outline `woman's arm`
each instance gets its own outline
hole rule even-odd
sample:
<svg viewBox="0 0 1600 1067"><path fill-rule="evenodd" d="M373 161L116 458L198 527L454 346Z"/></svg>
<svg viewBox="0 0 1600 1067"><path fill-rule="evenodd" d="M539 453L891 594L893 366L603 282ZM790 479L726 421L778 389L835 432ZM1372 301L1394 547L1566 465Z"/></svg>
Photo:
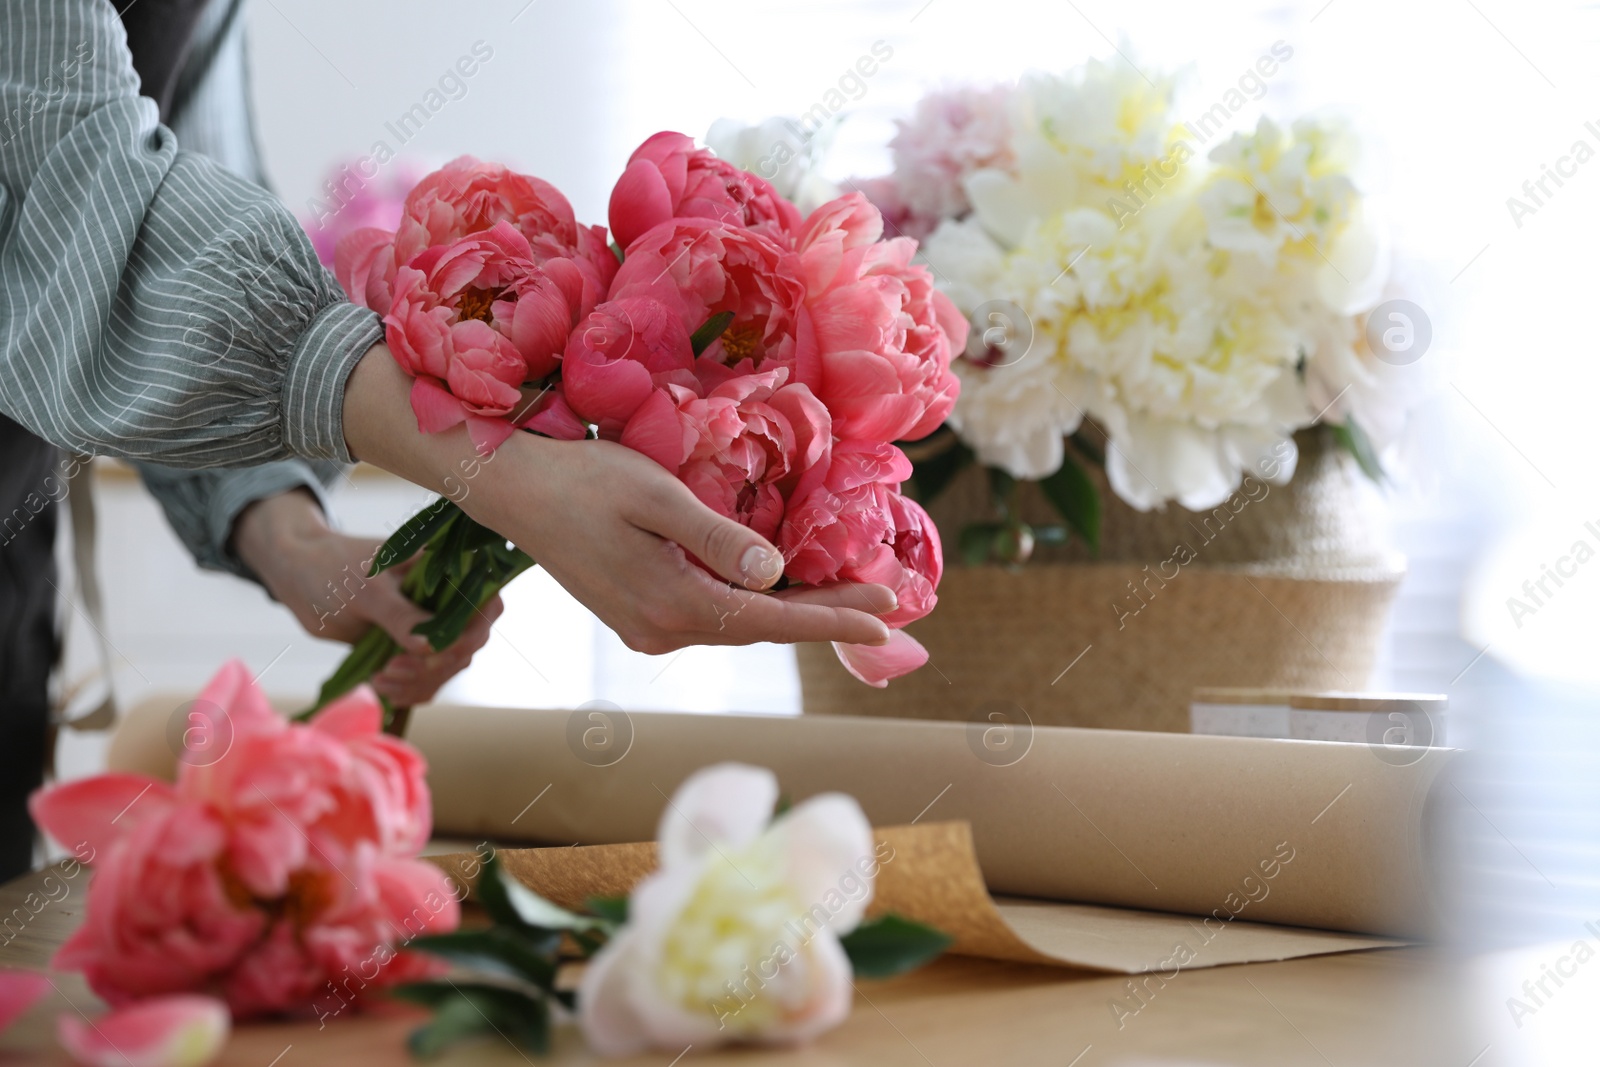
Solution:
<svg viewBox="0 0 1600 1067"><path fill-rule="evenodd" d="M894 592L882 586L845 584L764 594L781 576L782 561L775 548L757 533L705 507L683 484L650 459L621 445L602 441L563 442L518 432L487 457L479 457L462 426L440 434L420 434L408 406L410 381L381 344L360 361L348 383L343 419L351 453L428 488L449 495L467 514L518 544L637 652L662 653L692 644L823 641L878 645L888 641L889 630L875 615L895 608ZM732 584L717 581L686 558L690 553Z"/></svg>
<svg viewBox="0 0 1600 1067"><path fill-rule="evenodd" d="M17 0L0 5L0 409L43 437L71 450L195 467L241 465L290 456L347 459L340 422L344 385L350 369L383 333L376 315L347 303L289 211L266 191L199 156L179 150L171 133L157 123L155 104L141 97L116 11L106 0Z"/></svg>

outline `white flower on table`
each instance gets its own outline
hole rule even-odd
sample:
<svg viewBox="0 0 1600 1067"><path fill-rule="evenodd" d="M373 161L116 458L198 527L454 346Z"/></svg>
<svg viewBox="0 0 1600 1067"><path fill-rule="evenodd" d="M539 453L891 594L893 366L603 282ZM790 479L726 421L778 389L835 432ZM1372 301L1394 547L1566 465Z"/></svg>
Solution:
<svg viewBox="0 0 1600 1067"><path fill-rule="evenodd" d="M735 1040L774 1043L803 1041L839 1024L849 1015L853 990L851 965L838 939L860 923L871 895L878 862L870 827L857 802L842 794L819 794L773 820L779 787L770 770L730 763L703 769L682 784L663 813L659 829L660 867L631 894L628 922L590 962L579 989L580 1023L592 1047L604 1055L627 1055L653 1046L676 1051L692 1043L698 1050Z"/></svg>

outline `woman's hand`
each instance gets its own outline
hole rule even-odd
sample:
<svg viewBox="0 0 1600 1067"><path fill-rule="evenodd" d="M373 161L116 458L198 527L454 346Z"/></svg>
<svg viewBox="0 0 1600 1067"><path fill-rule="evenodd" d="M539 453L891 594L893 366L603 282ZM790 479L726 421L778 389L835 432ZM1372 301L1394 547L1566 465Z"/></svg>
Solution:
<svg viewBox="0 0 1600 1067"><path fill-rule="evenodd" d="M359 363L346 384L344 431L351 453L418 484L450 496L470 516L516 543L635 650L655 654L695 644L820 641L876 645L888 642L889 629L874 615L894 609L894 593L883 586L850 584L765 594L781 575L782 561L776 549L759 534L707 508L679 481L646 457L614 443L593 441L561 442L517 432L489 457L477 456L463 428L426 436L418 432L408 399L410 381L380 344ZM704 562L723 582L691 563L689 554Z"/></svg>
<svg viewBox="0 0 1600 1067"><path fill-rule="evenodd" d="M233 539L236 551L276 599L289 609L306 632L315 637L354 643L374 624L386 631L404 649L370 680L375 690L401 708L429 701L446 681L463 669L488 639L491 625L504 609L498 597L486 605L454 644L438 653L433 652L426 639L410 631L429 616L400 591L400 580L408 566L394 567L373 578L366 576L381 540L344 535L331 529L314 499L306 492L296 490L253 503L236 520Z"/></svg>

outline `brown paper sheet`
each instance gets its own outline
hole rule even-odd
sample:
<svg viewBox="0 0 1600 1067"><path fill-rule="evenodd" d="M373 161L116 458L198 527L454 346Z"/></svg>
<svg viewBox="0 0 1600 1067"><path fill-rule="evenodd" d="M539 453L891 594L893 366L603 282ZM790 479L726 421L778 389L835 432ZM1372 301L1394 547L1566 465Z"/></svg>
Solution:
<svg viewBox="0 0 1600 1067"><path fill-rule="evenodd" d="M1442 748L1393 754L1361 745L1063 728L1037 728L1002 745L968 724L851 718L513 710L435 706L416 711L408 736L429 757L438 831L460 837L566 845L650 841L667 798L686 776L712 762L735 760L771 767L794 800L832 789L855 795L875 826L946 819L969 822L978 866L989 894L1079 905L1069 907L1000 901L999 910L1034 951L1108 969L1137 969L1151 960L1134 942L1161 945L1164 959L1189 930L1225 963L1372 946L1264 924L1409 938L1426 938L1439 930L1428 829L1441 799L1440 776L1456 755ZM1223 924L1246 937L1216 937Z"/></svg>
<svg viewBox="0 0 1600 1067"><path fill-rule="evenodd" d="M1131 974L1179 970L1399 945L1405 942L1343 933L1279 927L1241 920L1203 922L1189 917L1015 898L991 899L978 867L969 825L961 821L881 828L875 831L881 857L869 916L891 912L935 926L953 937L952 953L1005 960ZM623 896L657 864L654 843L500 850L498 855L509 874L561 907L576 908L593 896ZM483 856L482 852L440 854L429 858L470 889L474 885Z"/></svg>

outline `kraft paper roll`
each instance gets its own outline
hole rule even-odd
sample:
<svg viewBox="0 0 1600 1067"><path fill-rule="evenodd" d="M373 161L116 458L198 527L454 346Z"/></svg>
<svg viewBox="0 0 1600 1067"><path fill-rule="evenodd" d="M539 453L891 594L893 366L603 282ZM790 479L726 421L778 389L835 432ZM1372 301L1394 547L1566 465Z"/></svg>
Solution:
<svg viewBox="0 0 1600 1067"><path fill-rule="evenodd" d="M793 800L834 789L854 795L877 827L943 819L968 822L982 879L991 894L1200 917L1174 920L1188 929L1212 921L1267 923L1406 938L1432 937L1440 926L1430 828L1443 801L1441 777L1457 754L1447 749L1385 749L1353 744L1064 728L1011 729L978 724L849 718L520 710L433 706L415 712L408 737L428 757L438 833L478 840L537 842L563 846L652 841L667 798L690 773L711 763L734 760L770 767ZM1016 905L1014 929L1039 917L1025 905Z"/></svg>
<svg viewBox="0 0 1600 1067"><path fill-rule="evenodd" d="M878 866L869 917L891 912L932 925L954 938L951 952L1011 961L1137 974L1391 946L1398 942L1349 934L1269 926L1244 920L1195 919L1110 908L1013 899L991 900L979 870L968 824L961 822L930 823L876 829ZM654 843L500 850L498 855L509 874L554 903L578 909L591 897L623 896L657 864ZM429 857L469 889L475 885L485 853L478 851Z"/></svg>

